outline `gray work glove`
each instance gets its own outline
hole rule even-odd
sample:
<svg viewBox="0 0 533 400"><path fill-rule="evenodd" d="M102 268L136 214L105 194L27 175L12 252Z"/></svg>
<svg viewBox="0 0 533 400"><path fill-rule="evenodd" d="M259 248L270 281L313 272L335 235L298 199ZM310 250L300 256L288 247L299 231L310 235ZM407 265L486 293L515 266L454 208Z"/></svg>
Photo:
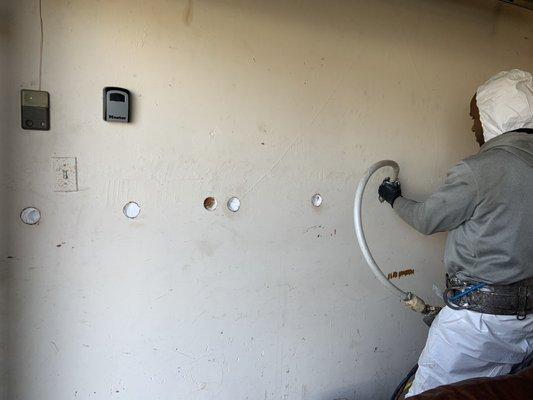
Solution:
<svg viewBox="0 0 533 400"><path fill-rule="evenodd" d="M398 180L391 183L390 178L386 178L379 187L378 192L380 198L389 203L392 207L396 199L401 196L401 186Z"/></svg>

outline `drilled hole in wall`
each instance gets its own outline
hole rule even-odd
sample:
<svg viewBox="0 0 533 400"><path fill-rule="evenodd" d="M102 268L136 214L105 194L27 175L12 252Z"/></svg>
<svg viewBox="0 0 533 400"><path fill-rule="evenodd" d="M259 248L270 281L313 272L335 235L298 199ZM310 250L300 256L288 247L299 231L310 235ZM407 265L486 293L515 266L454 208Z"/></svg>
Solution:
<svg viewBox="0 0 533 400"><path fill-rule="evenodd" d="M213 197L210 196L210 197L205 198L203 204L204 208L209 211L214 211L217 207L217 200Z"/></svg>
<svg viewBox="0 0 533 400"><path fill-rule="evenodd" d="M317 193L312 196L311 201L312 205L316 207L320 207L323 201L323 200L322 196L318 193Z"/></svg>
<svg viewBox="0 0 533 400"><path fill-rule="evenodd" d="M37 208L33 207L28 207L23 209L20 215L20 218L23 223L30 225L34 225L38 223L40 221L41 217L41 213Z"/></svg>
<svg viewBox="0 0 533 400"><path fill-rule="evenodd" d="M230 211L235 212L236 212L240 209L241 203L240 199L236 197L231 197L227 202L227 207Z"/></svg>
<svg viewBox="0 0 533 400"><path fill-rule="evenodd" d="M140 213L140 206L138 203L134 202L128 202L123 208L123 212L126 217L132 219L137 218Z"/></svg>

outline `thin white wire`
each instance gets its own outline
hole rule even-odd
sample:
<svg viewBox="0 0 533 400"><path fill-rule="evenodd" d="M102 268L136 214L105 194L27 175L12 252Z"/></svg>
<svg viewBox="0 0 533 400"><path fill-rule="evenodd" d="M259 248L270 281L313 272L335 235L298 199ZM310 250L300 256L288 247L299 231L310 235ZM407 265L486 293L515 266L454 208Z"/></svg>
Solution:
<svg viewBox="0 0 533 400"><path fill-rule="evenodd" d="M41 91L42 75L43 52L44 32L43 26L42 9L42 0L39 0L39 7L40 29L40 47L39 64L39 68L38 87Z"/></svg>

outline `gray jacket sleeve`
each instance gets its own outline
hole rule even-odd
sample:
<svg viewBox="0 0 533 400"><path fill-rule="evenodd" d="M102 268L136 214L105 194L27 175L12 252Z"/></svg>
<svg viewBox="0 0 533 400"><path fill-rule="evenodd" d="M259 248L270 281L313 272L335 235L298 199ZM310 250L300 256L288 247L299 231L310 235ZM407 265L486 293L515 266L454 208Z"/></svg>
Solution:
<svg viewBox="0 0 533 400"><path fill-rule="evenodd" d="M447 231L457 227L467 220L471 218L478 203L478 186L471 169L465 162L461 162L450 170L443 186L422 202L418 202L402 197L397 198L394 203L394 210L404 221L420 232L427 235L437 232Z"/></svg>

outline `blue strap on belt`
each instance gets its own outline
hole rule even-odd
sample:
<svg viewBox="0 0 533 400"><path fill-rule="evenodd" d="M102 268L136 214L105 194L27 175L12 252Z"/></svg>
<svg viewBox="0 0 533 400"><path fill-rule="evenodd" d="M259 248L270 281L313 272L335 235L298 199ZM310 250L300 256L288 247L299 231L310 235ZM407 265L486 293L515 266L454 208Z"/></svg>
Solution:
<svg viewBox="0 0 533 400"><path fill-rule="evenodd" d="M450 301L454 302L459 299L482 288L482 287L486 286L486 283L480 283L475 285L474 285L460 293L457 294L453 296L449 299Z"/></svg>

